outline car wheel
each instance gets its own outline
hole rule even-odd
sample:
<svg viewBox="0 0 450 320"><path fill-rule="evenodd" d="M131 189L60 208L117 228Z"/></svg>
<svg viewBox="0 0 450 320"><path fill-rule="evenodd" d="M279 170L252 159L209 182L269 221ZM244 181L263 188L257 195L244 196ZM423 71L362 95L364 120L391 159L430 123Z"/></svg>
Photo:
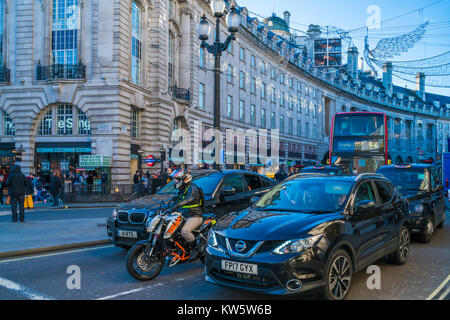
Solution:
<svg viewBox="0 0 450 320"><path fill-rule="evenodd" d="M391 255L390 260L394 263L400 265L405 264L409 256L410 237L410 233L409 229L405 226L403 226L400 232L398 247L396 251Z"/></svg>
<svg viewBox="0 0 450 320"><path fill-rule="evenodd" d="M344 300L347 296L350 289L352 279L353 275L353 267L351 258L345 250L340 249L333 253L329 260L326 271L325 278L324 297L328 300Z"/></svg>
<svg viewBox="0 0 450 320"><path fill-rule="evenodd" d="M438 226L436 227L440 229L444 227L446 216L445 217L445 213L444 211L443 220L438 224L440 225L436 225Z"/></svg>
<svg viewBox="0 0 450 320"><path fill-rule="evenodd" d="M419 235L419 241L425 243L429 243L431 240L432 236L434 232L434 225L432 217L427 217L425 231Z"/></svg>

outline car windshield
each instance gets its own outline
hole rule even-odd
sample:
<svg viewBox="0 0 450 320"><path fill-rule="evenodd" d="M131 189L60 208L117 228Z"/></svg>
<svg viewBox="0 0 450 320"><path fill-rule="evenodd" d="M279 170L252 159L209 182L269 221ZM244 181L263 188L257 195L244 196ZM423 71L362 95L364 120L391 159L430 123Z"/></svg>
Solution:
<svg viewBox="0 0 450 320"><path fill-rule="evenodd" d="M202 190L205 195L212 195L212 194L221 180L222 176L223 175L216 173L212 174L193 177L192 182L196 184ZM158 192L158 194L175 194L178 192L176 191L174 181L172 181L169 183Z"/></svg>
<svg viewBox="0 0 450 320"><path fill-rule="evenodd" d="M354 183L343 181L339 181L327 179L299 179L290 181L280 184L264 195L255 205L255 210L268 211L291 211L295 212L328 213L340 211L344 206Z"/></svg>
<svg viewBox="0 0 450 320"><path fill-rule="evenodd" d="M429 171L422 168L390 168L379 168L378 172L386 177L391 180L394 185L398 187L399 190L408 191L428 191L428 181Z"/></svg>

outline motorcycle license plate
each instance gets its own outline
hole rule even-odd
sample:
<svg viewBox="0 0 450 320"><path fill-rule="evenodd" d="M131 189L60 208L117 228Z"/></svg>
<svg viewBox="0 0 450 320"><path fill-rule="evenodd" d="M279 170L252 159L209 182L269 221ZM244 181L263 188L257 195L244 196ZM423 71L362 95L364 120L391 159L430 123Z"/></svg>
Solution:
<svg viewBox="0 0 450 320"><path fill-rule="evenodd" d="M119 237L132 238L137 238L137 232L133 231L129 231L120 230L118 231L118 235Z"/></svg>
<svg viewBox="0 0 450 320"><path fill-rule="evenodd" d="M258 265L254 264L249 264L231 261L223 260L221 265L222 269L223 270L235 272L249 274L257 275L258 273Z"/></svg>

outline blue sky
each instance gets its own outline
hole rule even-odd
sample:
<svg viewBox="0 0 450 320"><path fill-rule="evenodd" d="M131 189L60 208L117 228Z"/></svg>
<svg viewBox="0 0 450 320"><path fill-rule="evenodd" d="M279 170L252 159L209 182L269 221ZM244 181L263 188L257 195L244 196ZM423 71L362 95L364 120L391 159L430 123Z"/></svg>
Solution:
<svg viewBox="0 0 450 320"><path fill-rule="evenodd" d="M382 24L382 29L378 30L374 29L369 30L369 36L370 48L373 49L381 38L401 35L410 32L419 26L422 22L429 21L430 23L423 39L407 52L391 60L402 61L424 59L450 51L450 0L352 0L328 0L314 1L292 0L237 0L239 5L247 7L249 11L265 17L270 16L274 11L278 16L283 17L283 12L287 10L291 12L291 27L306 32L308 24L317 24L323 26L335 26L347 31L366 26L371 13L367 13L368 6L376 5L380 10L381 21L390 20ZM358 48L361 57L364 49L364 37L366 33L366 28L349 33L354 43ZM428 87L427 91L450 96L450 88L436 88ZM415 90L415 84L406 82L394 77L394 82L398 85L406 86ZM428 6L419 12L415 10ZM400 15L405 16L389 20ZM447 82L450 86L450 75Z"/></svg>

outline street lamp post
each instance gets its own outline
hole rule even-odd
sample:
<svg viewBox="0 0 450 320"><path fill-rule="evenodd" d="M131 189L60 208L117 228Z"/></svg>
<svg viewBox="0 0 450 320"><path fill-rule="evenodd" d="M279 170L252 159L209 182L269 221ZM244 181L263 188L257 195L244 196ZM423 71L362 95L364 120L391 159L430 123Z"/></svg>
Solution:
<svg viewBox="0 0 450 320"><path fill-rule="evenodd" d="M237 32L241 22L241 18L237 12L235 7L232 7L227 15L226 19L229 33L231 33L224 42L220 42L220 20L224 15L226 7L224 0L211 0L211 8L216 20L215 33L215 38L213 44L211 45L206 42L208 40L210 31L210 26L204 14L201 18L198 27L198 38L202 41L201 48L204 48L215 57L214 78L214 129L220 131L220 72L221 74L220 65L220 61L221 53L227 50L232 40L235 40L235 33ZM216 147L216 159L219 152ZM218 141L216 141L216 146L218 146Z"/></svg>
<svg viewBox="0 0 450 320"><path fill-rule="evenodd" d="M161 175L163 174L164 162L166 159L166 152L164 146L161 146L159 151L160 151L161 168Z"/></svg>

